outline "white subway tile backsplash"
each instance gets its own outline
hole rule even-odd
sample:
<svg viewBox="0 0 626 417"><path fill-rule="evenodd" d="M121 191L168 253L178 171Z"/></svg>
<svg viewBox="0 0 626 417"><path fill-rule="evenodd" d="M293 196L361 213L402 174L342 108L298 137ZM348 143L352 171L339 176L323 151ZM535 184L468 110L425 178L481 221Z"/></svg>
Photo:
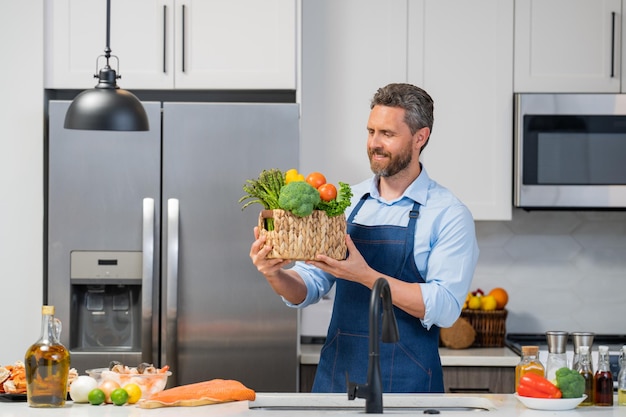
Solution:
<svg viewBox="0 0 626 417"><path fill-rule="evenodd" d="M626 212L564 211L532 211L514 210L513 219L507 222L476 222L477 237L481 252L471 288L481 288L486 291L497 286L507 289L510 299L508 307L507 331L514 333L539 333L556 329L570 331L585 330L600 333L626 333L624 318L626 314Z"/></svg>
<svg viewBox="0 0 626 417"><path fill-rule="evenodd" d="M487 291L495 287L504 287L509 293L507 331L513 333L542 333L549 330L582 331L593 331L600 334L626 334L626 216L626 212L564 211L532 211L514 210L513 219L507 222L476 222L477 239L481 251L471 289L480 288ZM303 335L323 336L329 321L332 301L302 310Z"/></svg>

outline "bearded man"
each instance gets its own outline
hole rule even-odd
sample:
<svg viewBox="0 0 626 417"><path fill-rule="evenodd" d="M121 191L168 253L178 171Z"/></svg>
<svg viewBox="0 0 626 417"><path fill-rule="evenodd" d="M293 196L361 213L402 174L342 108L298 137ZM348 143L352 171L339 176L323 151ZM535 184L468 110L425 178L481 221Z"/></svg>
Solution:
<svg viewBox="0 0 626 417"><path fill-rule="evenodd" d="M420 156L429 140L433 125L433 100L425 90L409 84L393 83L379 89L372 98L367 126L367 153L374 176L352 187L353 199L346 213L348 225L346 239L349 254L345 260L336 260L320 253L313 261L298 262L288 269L289 260L266 258L271 249L255 227L250 254L253 263L288 306L302 308L317 302L336 284L336 290L332 316L325 343L322 349L313 387L313 392L346 392L346 373L355 381L366 381L369 352L369 304L372 286L379 277L386 278L390 286L400 337L397 343L380 345L380 363L384 392L444 392L443 375L438 348L440 327L450 327L458 318L470 287L479 252L472 215L466 206L448 190L431 179L420 161Z"/></svg>

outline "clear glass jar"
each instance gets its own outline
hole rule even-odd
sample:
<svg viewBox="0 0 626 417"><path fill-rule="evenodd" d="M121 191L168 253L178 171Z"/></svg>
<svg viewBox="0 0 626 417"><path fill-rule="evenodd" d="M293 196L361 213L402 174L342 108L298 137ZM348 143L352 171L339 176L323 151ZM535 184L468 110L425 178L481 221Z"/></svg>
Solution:
<svg viewBox="0 0 626 417"><path fill-rule="evenodd" d="M539 350L538 346L521 346L522 354L521 359L515 370L515 390L518 390L520 378L527 373L534 373L545 377L545 369L538 357Z"/></svg>
<svg viewBox="0 0 626 417"><path fill-rule="evenodd" d="M547 331L546 335L548 346L548 355L545 368L546 378L552 382L556 382L556 372L557 370L567 366L567 357L566 350L568 335L568 333L564 331Z"/></svg>

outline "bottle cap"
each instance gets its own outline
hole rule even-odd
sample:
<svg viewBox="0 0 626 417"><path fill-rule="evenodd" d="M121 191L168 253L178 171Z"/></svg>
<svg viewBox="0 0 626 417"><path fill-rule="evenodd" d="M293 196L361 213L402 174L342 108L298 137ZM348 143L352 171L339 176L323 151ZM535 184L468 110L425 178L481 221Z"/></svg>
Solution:
<svg viewBox="0 0 626 417"><path fill-rule="evenodd" d="M539 351L539 347L538 346L528 345L526 346L522 346L521 351L522 349L522 354L523 356L534 355L536 356L537 355Z"/></svg>
<svg viewBox="0 0 626 417"><path fill-rule="evenodd" d="M580 346L579 349L579 353L582 355L587 355L585 354L589 353L589 346Z"/></svg>
<svg viewBox="0 0 626 417"><path fill-rule="evenodd" d="M600 345L598 348L598 351L601 353L608 353L609 349L609 347L604 345Z"/></svg>
<svg viewBox="0 0 626 417"><path fill-rule="evenodd" d="M45 315L54 315L55 311L55 310L54 306L46 305L45 304L42 308L42 314Z"/></svg>

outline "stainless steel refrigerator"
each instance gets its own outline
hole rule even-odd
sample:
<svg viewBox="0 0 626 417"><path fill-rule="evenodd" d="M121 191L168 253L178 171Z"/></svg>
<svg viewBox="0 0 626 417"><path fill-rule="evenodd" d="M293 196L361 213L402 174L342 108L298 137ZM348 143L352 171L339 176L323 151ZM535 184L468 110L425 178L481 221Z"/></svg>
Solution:
<svg viewBox="0 0 626 417"><path fill-rule="evenodd" d="M53 305L63 323L62 342L70 349L72 364L82 374L88 368L106 367L113 359L134 367L142 362L171 367L169 386L185 384L216 378L235 379L260 392L297 390L297 312L286 307L251 263L248 255L261 205L240 210L245 179L256 178L263 169L297 167L299 144L299 108L294 103L210 103L144 102L150 124L149 132L121 132L66 130L62 127L69 101L48 101L46 230L47 234L46 302Z"/></svg>

